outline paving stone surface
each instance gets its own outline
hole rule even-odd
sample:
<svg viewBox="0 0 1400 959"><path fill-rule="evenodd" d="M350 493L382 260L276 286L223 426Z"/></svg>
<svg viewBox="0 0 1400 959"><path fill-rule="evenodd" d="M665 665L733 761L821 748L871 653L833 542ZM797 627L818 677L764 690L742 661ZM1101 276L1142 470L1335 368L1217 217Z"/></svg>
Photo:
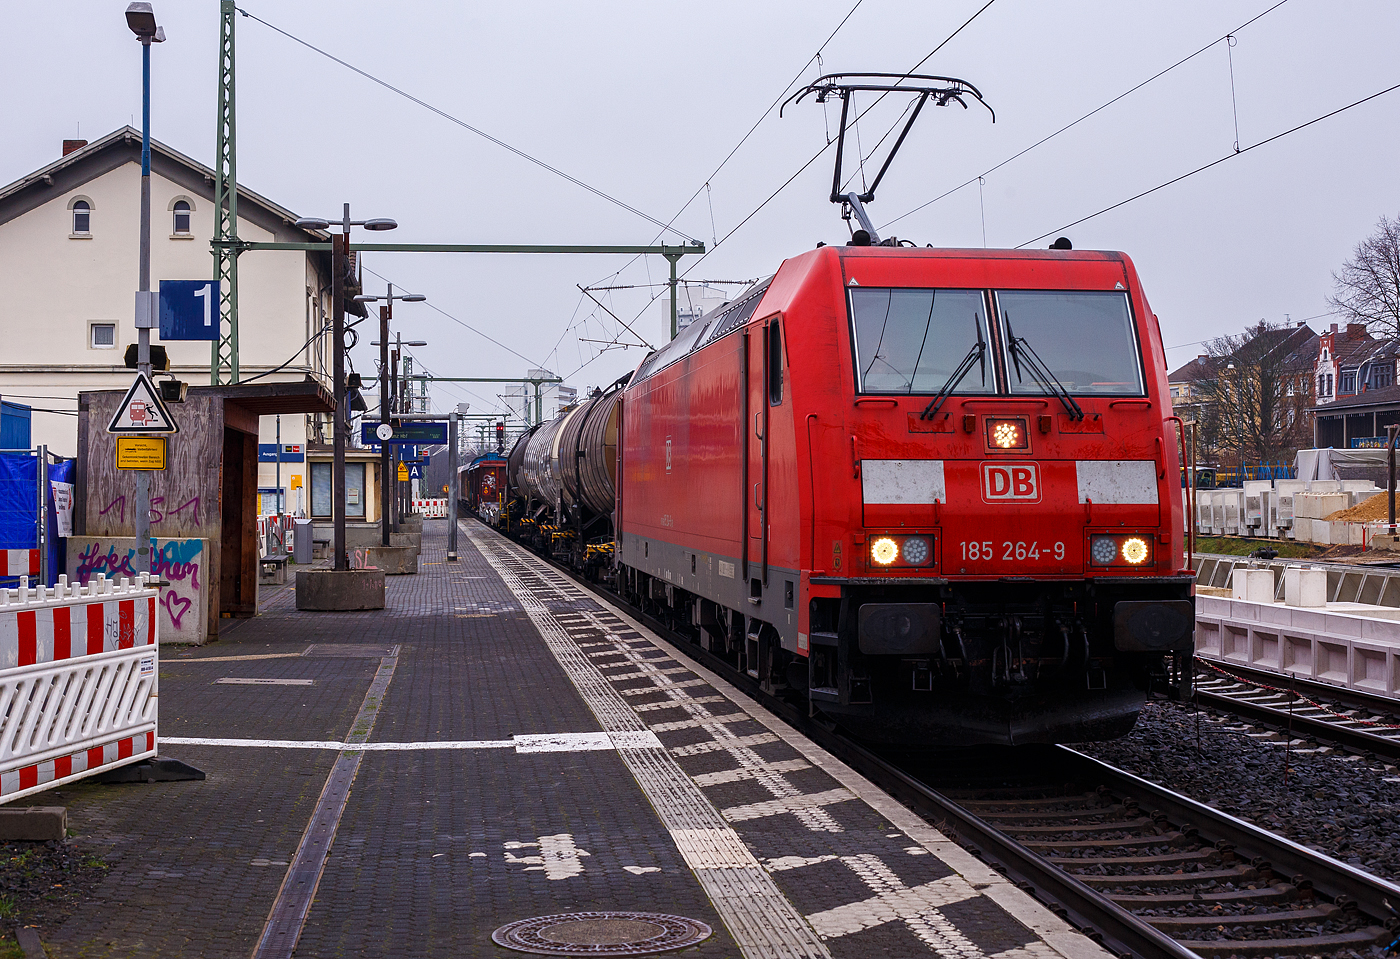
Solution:
<svg viewBox="0 0 1400 959"><path fill-rule="evenodd" d="M886 817L590 595L476 523L463 523L458 563L445 563L445 522L426 523L419 575L387 578L386 610L362 613L298 613L290 587L264 594L262 616L228 624L219 642L196 650L166 648L161 663L161 736L173 738L344 743L386 652L399 651L297 947L296 956L506 956L489 935L506 922L547 914L611 909L674 913L708 923L716 934L685 956L920 956L1018 959L1061 955L919 841L891 825ZM62 790L78 845L108 861L108 877L62 927L42 932L54 956L251 956L339 751L333 748L180 744L161 749L206 771L205 782L118 786L83 783ZM750 919L790 933L790 951L760 949Z"/></svg>

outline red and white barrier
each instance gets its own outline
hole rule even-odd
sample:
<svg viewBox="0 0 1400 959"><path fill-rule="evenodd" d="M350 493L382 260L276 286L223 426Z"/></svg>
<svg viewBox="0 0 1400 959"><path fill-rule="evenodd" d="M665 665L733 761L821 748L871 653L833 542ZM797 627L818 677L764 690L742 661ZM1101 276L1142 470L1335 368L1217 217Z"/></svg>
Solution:
<svg viewBox="0 0 1400 959"><path fill-rule="evenodd" d="M37 575L40 571L40 551L36 549L7 549L0 551L0 576L26 576Z"/></svg>
<svg viewBox="0 0 1400 959"><path fill-rule="evenodd" d="M428 518L448 518L448 502L446 498L437 498L435 499L412 499L413 510Z"/></svg>
<svg viewBox="0 0 1400 959"><path fill-rule="evenodd" d="M0 589L0 803L65 782L155 755L157 739L158 590L147 587L144 573L136 582L96 579L88 586L69 585L63 576L55 588L30 588L25 577L18 589Z"/></svg>

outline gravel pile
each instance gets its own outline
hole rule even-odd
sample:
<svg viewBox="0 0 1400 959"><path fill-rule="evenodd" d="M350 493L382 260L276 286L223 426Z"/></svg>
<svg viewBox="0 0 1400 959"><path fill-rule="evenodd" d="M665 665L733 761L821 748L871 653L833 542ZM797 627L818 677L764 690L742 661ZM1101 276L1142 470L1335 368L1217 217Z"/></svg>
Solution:
<svg viewBox="0 0 1400 959"><path fill-rule="evenodd" d="M1199 752L1197 715L1189 704L1148 702L1132 734L1116 741L1076 746L1079 750L1343 861L1393 881L1400 881L1400 773L1379 761L1347 757L1342 753L1301 753L1296 747L1286 765L1284 744L1249 737L1236 720L1199 714Z"/></svg>

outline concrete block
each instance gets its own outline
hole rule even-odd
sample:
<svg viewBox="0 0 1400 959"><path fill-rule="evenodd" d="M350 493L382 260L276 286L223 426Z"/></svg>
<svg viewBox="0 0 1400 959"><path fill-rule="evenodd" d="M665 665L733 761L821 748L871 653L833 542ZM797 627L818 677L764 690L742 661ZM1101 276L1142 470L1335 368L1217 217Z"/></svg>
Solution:
<svg viewBox="0 0 1400 959"><path fill-rule="evenodd" d="M1236 568L1233 575L1233 599L1259 603L1269 603L1273 601L1274 587L1273 572L1267 568L1261 569Z"/></svg>
<svg viewBox="0 0 1400 959"><path fill-rule="evenodd" d="M380 569L387 575L397 575L412 574L418 572L418 550L412 546L372 546L365 549L367 565Z"/></svg>
<svg viewBox="0 0 1400 959"><path fill-rule="evenodd" d="M1294 567L1286 569L1284 574L1285 586L1285 604L1293 607L1314 608L1325 607L1327 600L1327 586L1326 571L1318 569L1310 569Z"/></svg>
<svg viewBox="0 0 1400 959"><path fill-rule="evenodd" d="M1309 518L1295 518L1293 526L1290 531L1291 537L1297 541L1304 542L1311 542L1312 528L1312 520Z"/></svg>
<svg viewBox="0 0 1400 959"><path fill-rule="evenodd" d="M320 611L346 611L384 609L384 571L380 569L333 570L328 569L297 570L296 589L297 610Z"/></svg>
<svg viewBox="0 0 1400 959"><path fill-rule="evenodd" d="M66 806L35 806L0 809L0 841L62 841L66 836Z"/></svg>
<svg viewBox="0 0 1400 959"><path fill-rule="evenodd" d="M401 531L421 533L424 517L420 514L414 513L402 515L399 521L399 527Z"/></svg>

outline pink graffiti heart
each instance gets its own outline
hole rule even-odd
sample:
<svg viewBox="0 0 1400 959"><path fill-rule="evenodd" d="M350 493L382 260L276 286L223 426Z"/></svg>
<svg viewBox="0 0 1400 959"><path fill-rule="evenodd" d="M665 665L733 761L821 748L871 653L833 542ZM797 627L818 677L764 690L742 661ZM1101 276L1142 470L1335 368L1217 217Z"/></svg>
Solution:
<svg viewBox="0 0 1400 959"><path fill-rule="evenodd" d="M180 629L183 617L193 605L192 599L179 597L173 591L167 590L161 600L161 604L166 610L169 615L175 629ZM178 613L176 609L179 605Z"/></svg>

